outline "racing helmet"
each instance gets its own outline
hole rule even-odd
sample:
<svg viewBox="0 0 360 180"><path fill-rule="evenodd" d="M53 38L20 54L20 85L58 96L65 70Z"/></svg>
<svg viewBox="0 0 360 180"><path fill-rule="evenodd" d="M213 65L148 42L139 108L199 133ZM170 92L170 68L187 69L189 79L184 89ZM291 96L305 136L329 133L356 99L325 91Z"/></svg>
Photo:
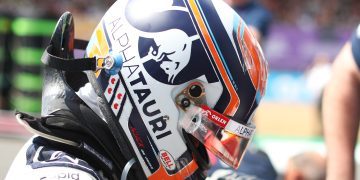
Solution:
<svg viewBox="0 0 360 180"><path fill-rule="evenodd" d="M90 78L104 101L103 108L109 110L104 114L110 114L113 121L118 122L130 144L147 178L160 179L166 176L184 178L189 177L199 169L206 168L208 162L205 148L214 154L231 167L237 168L248 144L254 133L255 128L251 121L255 109L264 93L267 76L267 65L260 47L246 26L245 22L227 5L219 0L189 0L185 1L167 0L148 1L144 0L116 1L106 13L94 31L86 50L86 56L91 57L110 57L108 62L97 61L99 67L110 65L111 69L100 69ZM116 62L122 63L121 71L116 71L116 67Z"/></svg>
<svg viewBox="0 0 360 180"><path fill-rule="evenodd" d="M144 176L150 179L182 179L207 175L203 174L209 166L208 152L213 153L225 163L234 168L238 168L247 147L256 129L251 120L265 91L268 71L267 64L259 45L239 15L222 0L122 0L115 2L105 14L95 29L86 47L85 58L66 60L53 55L48 49L43 61L47 66L64 71L85 71L88 81L75 88L76 94L107 126L114 138L112 143L119 147L120 153L125 157L134 157ZM80 79L80 75L70 74L65 78ZM51 111L43 105L43 114ZM76 84L77 80L73 80L67 85ZM132 167L127 164L124 169Z"/></svg>

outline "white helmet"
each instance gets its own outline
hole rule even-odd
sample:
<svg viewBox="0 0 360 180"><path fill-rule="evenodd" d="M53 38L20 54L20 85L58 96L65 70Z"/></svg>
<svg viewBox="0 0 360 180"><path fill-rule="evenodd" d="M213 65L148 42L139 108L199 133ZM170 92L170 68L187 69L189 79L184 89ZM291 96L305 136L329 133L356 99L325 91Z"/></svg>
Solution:
<svg viewBox="0 0 360 180"><path fill-rule="evenodd" d="M67 108L77 119L82 118L81 127L87 129L88 134L92 135L95 142L103 146L104 150L119 169L123 169L132 157L138 162L134 171L134 177L144 177L155 179L205 177L204 171L209 168L208 151L212 152L224 162L234 168L238 168L246 148L256 129L251 120L265 89L267 78L267 64L260 47L241 18L226 4L220 0L121 0L114 3L104 16L96 28L86 48L86 57L81 59L64 60L74 58L66 53L72 53L72 40L73 32L69 31L70 38L60 36L60 42L68 42L68 52L54 53L54 44L48 48L43 58L48 72L55 68L58 73L63 73L64 86L70 91L75 91L68 100L62 103L60 108L54 103L54 97L61 99L61 95L54 95L54 82L51 87L51 81L57 80L54 76L45 78L42 115L49 117L58 109ZM63 19L71 20L71 15L67 14ZM86 71L87 78L80 73L76 71ZM102 127L101 131L96 128Z"/></svg>

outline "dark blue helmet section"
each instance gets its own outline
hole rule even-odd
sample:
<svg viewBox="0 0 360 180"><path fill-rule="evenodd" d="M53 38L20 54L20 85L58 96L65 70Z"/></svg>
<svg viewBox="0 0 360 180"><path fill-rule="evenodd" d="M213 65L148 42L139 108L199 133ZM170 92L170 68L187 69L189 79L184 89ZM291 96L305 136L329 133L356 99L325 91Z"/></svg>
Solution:
<svg viewBox="0 0 360 180"><path fill-rule="evenodd" d="M206 24L218 51L226 68L227 72L240 99L240 107L236 112L232 119L236 120L242 123L246 123L252 114L253 110L247 107L257 108L257 102L255 102L255 98L256 90L251 80L247 71L243 57L240 50L235 48L232 43L229 36L226 36L227 32L223 25L215 8L211 1L204 1L200 0L196 1L199 8L202 12L203 19L206 20ZM230 97L229 92L225 90L221 96L219 101L214 108L216 110L223 113L225 109L228 104ZM223 87L226 87L222 80ZM218 76L221 76L218 71ZM237 56L238 53L240 57Z"/></svg>

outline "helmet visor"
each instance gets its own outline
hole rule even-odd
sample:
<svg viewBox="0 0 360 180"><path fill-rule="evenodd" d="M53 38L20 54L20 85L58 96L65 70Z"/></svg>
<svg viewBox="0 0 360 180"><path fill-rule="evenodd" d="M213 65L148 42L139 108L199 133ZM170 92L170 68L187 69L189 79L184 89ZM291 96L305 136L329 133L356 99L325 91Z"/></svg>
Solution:
<svg viewBox="0 0 360 180"><path fill-rule="evenodd" d="M238 168L247 146L249 143L255 131L255 128L252 124L246 125L241 124L223 115L204 105L198 106L193 105L188 108L180 121L180 125L185 131L193 136L201 142L209 150L222 160L226 164L235 169Z"/></svg>

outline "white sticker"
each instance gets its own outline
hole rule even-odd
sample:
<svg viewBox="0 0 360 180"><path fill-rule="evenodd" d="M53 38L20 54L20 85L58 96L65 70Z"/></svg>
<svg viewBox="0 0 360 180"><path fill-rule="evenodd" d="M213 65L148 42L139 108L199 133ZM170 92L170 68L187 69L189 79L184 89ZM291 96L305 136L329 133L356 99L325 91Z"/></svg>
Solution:
<svg viewBox="0 0 360 180"><path fill-rule="evenodd" d="M252 128L241 124L235 121L230 119L230 120L226 126L225 129L226 130L239 136L249 139L252 137L255 131L255 128Z"/></svg>

